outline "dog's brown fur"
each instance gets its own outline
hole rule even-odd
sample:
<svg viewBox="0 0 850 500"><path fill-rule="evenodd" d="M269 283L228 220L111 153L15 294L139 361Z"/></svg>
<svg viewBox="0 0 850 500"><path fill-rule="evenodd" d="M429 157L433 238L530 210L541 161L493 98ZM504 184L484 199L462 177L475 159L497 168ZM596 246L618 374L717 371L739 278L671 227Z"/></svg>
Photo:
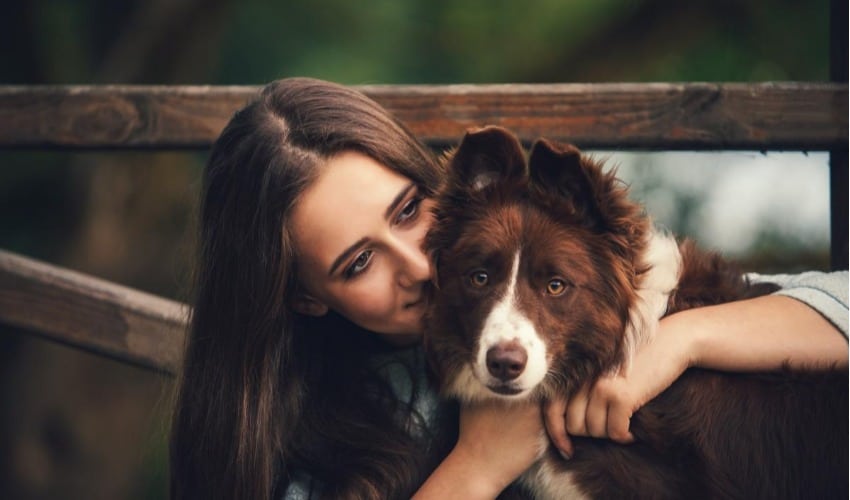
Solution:
<svg viewBox="0 0 850 500"><path fill-rule="evenodd" d="M518 140L505 130L491 127L469 134L450 159L448 181L437 197L436 222L425 243L437 263L437 284L426 319L426 349L442 388L450 396L473 399L486 392L466 386L479 383L469 376L484 321L504 291L511 252L522 251L514 305L536 328L546 347L547 375L526 397L541 399L553 394L566 394L629 361L630 343L641 342L628 334L656 263L647 257L653 228L639 205L628 199L626 189L616 177L573 147L538 140L527 161ZM575 438L575 458L564 462L551 447L524 482L541 495L548 491L538 485L541 475L568 475L580 494L594 498L846 498L848 493L847 374L828 370L803 372L788 369L772 374L733 374L691 368L670 388L633 415L630 429L638 441L625 447L606 440ZM666 293L666 314L694 307L726 302L771 292L772 285L752 286L736 268L715 254L703 252L690 242L680 244L681 271L674 289ZM555 277L566 284L566 291L556 295L543 292ZM485 269L486 285L470 284L472 275Z"/></svg>

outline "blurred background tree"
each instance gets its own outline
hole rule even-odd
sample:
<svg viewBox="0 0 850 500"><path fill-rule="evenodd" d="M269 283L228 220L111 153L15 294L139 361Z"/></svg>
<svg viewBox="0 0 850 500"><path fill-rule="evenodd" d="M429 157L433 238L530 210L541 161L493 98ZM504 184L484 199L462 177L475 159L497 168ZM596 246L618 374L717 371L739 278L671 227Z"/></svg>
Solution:
<svg viewBox="0 0 850 500"><path fill-rule="evenodd" d="M348 84L401 83L539 83L552 82L828 80L829 65L829 2L825 0L530 0L522 3L503 0L377 0L369 3L340 0L289 1L231 0L15 0L5 3L0 21L0 84L260 84L284 76L307 75ZM159 498L166 495L166 421L170 382L157 375L40 340L0 324L0 498ZM172 298L186 299L194 204L205 152L124 153L2 151L0 177L0 247ZM721 226L713 232L760 231L745 249L732 249L756 270L828 267L827 169L825 155L796 156L784 160L814 191L783 193L786 204L812 207L810 220L822 220L820 232L791 234L782 227L761 222L738 226ZM633 184L635 192L664 214L662 222L680 233L698 234L712 213L712 195L687 187L695 158L609 151ZM701 186L719 185L755 168L744 166L723 176L713 167L696 174ZM711 156L702 163L730 163L729 157ZM709 245L718 245L709 235L696 235Z"/></svg>

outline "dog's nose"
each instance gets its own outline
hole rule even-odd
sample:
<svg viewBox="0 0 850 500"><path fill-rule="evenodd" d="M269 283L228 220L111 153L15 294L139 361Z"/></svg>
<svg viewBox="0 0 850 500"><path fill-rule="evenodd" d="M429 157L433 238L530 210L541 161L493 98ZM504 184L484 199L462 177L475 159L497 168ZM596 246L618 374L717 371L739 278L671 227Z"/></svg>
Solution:
<svg viewBox="0 0 850 500"><path fill-rule="evenodd" d="M486 360L488 371L495 377L503 381L508 381L516 379L523 371L526 365L527 359L527 352L518 342L514 341L508 342L501 342L490 348L486 354Z"/></svg>

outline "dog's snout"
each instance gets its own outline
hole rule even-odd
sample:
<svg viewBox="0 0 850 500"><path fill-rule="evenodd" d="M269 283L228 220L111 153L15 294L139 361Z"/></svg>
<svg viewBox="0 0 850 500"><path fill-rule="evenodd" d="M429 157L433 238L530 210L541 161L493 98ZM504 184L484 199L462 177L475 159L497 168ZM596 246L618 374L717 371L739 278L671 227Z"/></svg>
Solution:
<svg viewBox="0 0 850 500"><path fill-rule="evenodd" d="M486 354L486 360L487 368L491 375L503 381L508 381L513 380L520 376L525 368L528 357L526 351L520 344L515 341L501 342L490 348Z"/></svg>

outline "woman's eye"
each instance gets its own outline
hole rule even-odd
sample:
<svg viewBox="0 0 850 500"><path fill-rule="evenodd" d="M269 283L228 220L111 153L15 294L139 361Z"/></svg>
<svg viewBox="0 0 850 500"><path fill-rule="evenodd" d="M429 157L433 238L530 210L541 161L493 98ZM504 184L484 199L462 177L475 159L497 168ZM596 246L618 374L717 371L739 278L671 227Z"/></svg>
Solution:
<svg viewBox="0 0 850 500"><path fill-rule="evenodd" d="M561 279L553 279L548 282L546 291L549 295L554 296L558 296L564 293L567 287L565 281Z"/></svg>
<svg viewBox="0 0 850 500"><path fill-rule="evenodd" d="M473 286L478 287L483 287L487 285L489 281L489 276L487 272L483 271L476 271L470 274L470 282Z"/></svg>
<svg viewBox="0 0 850 500"><path fill-rule="evenodd" d="M368 265L371 259L372 255L372 250L366 250L361 252L357 257L345 271L345 277L348 278L355 276L364 270Z"/></svg>
<svg viewBox="0 0 850 500"><path fill-rule="evenodd" d="M419 206L422 200L422 197L414 197L403 207L398 216L398 222L403 222L413 218L417 215Z"/></svg>

